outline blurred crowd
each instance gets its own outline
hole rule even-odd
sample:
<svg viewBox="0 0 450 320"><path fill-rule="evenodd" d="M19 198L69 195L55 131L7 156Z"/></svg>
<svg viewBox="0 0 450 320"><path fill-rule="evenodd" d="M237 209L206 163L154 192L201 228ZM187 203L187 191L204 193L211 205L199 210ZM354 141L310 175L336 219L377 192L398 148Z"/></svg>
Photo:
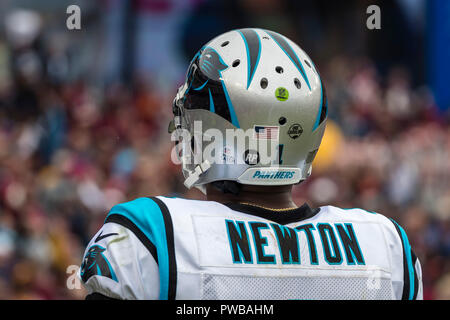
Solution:
<svg viewBox="0 0 450 320"><path fill-rule="evenodd" d="M199 191L185 189L180 168L170 161L171 143L167 131L175 85L166 92L157 89L149 76L137 75L127 84L116 82L103 86L95 86L85 79L62 80L67 62L61 51L21 45L13 46L6 41L0 41L0 299L81 299L85 293L73 279L73 271L70 267L80 265L85 246L102 224L108 210L115 204L142 196L161 195L196 198L204 197ZM383 214L396 220L407 232L414 251L422 263L425 299L450 299L450 131L448 114L438 112L428 87L414 85L408 69L400 66L391 68L382 77L371 58L341 55L322 62L319 66L327 91L329 102L329 121L323 143L314 164L312 178L294 188L295 200L299 206L306 200L311 206L334 205L346 208L359 207Z"/></svg>
<svg viewBox="0 0 450 320"><path fill-rule="evenodd" d="M425 299L450 299L450 131L448 114L438 113L432 97L426 86L412 90L407 70L400 68L393 68L384 80L379 77L371 61L364 58L350 63L346 58L338 57L325 66L325 81L329 95L330 107L329 121L321 148L315 161L311 178L296 188L297 202L308 201L316 205L333 205L345 208L357 207L380 213L397 221L406 230L412 246L422 265Z"/></svg>

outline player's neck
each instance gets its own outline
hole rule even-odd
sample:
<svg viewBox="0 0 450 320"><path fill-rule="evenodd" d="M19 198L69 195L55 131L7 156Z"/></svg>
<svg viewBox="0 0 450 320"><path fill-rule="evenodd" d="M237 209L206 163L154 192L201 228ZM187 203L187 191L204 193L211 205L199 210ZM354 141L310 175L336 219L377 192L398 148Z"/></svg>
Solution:
<svg viewBox="0 0 450 320"><path fill-rule="evenodd" d="M234 195L229 193L224 193L211 185L207 185L207 195L206 197L208 201L214 201L222 203L236 203L251 204L268 208L276 209L293 208L297 207L292 198L292 186L257 186L243 185L238 195Z"/></svg>

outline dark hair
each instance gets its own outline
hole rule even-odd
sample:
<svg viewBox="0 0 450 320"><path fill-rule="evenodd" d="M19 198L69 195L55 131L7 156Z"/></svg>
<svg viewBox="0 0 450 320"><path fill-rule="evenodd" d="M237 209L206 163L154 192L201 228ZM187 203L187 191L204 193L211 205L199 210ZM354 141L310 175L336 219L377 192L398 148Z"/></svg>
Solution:
<svg viewBox="0 0 450 320"><path fill-rule="evenodd" d="M237 182L233 181L223 180L225 181L216 181L212 182L212 185L224 193L230 193L234 195L238 195L240 193L241 187L242 185Z"/></svg>

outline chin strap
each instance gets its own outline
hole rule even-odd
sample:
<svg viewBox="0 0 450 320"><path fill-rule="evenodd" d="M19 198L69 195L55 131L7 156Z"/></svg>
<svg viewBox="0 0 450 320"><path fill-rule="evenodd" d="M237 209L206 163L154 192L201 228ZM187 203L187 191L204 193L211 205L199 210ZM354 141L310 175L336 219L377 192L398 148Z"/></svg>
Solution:
<svg viewBox="0 0 450 320"><path fill-rule="evenodd" d="M211 165L208 160L205 160L202 164L198 165L195 167L194 171L190 172L184 182L184 184L189 190L199 179L201 174L202 174L208 170L211 166Z"/></svg>

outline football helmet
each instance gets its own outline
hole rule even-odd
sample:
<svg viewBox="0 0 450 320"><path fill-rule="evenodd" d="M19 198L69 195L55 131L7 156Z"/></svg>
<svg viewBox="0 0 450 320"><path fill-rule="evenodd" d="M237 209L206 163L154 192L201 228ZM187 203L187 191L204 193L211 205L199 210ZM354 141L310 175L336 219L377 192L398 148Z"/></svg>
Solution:
<svg viewBox="0 0 450 320"><path fill-rule="evenodd" d="M194 56L189 66L184 84L179 88L173 103L174 118L169 127L169 132L179 134L174 140L184 146L178 149L187 188L195 186L204 191L202 185L218 181L233 181L240 184L257 185L283 185L296 184L306 179L311 173L311 164L317 152L325 130L328 106L325 90L318 71L309 56L295 43L281 34L263 29L248 28L227 32L216 37L202 47ZM236 138L227 136L226 130L247 132L245 142L236 143ZM224 139L217 139L211 132L221 133ZM205 153L207 146L214 147L214 153ZM263 158L261 146L265 146L268 156ZM192 161L195 157L199 161Z"/></svg>

